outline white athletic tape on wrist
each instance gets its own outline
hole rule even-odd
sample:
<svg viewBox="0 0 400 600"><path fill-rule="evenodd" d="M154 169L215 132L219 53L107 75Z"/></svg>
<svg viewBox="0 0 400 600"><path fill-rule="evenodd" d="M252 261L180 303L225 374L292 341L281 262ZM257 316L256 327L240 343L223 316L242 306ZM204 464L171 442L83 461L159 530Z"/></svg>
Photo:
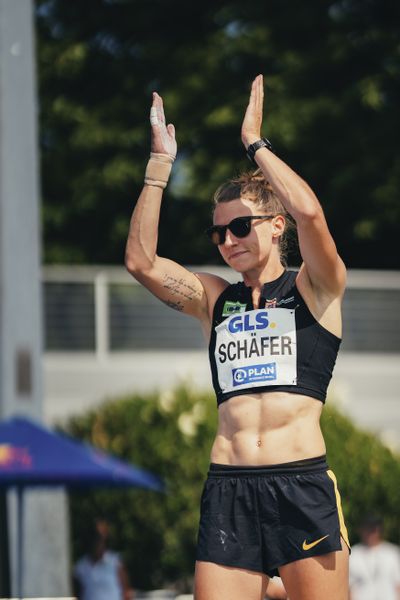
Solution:
<svg viewBox="0 0 400 600"><path fill-rule="evenodd" d="M173 162L174 162L174 157L168 154L156 153L151 153L146 169L144 180L145 184L155 186L164 189L167 185Z"/></svg>
<svg viewBox="0 0 400 600"><path fill-rule="evenodd" d="M150 110L150 121L151 125L157 125L159 124L157 112L157 108L152 106Z"/></svg>

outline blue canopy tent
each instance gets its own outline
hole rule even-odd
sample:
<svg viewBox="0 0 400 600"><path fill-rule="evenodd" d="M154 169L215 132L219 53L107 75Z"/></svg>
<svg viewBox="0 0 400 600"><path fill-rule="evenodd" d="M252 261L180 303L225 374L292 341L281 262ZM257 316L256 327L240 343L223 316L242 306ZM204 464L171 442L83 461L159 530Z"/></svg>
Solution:
<svg viewBox="0 0 400 600"><path fill-rule="evenodd" d="M90 445L78 442L65 435L56 433L29 419L20 417L15 417L10 419L0 422L0 487L15 487L17 491L18 514L17 521L17 556L18 568L17 586L18 598L22 598L23 586L23 571L22 567L23 549L23 532L24 488L34 486L98 487L137 487L162 492L164 488L162 481L151 473L106 454Z"/></svg>

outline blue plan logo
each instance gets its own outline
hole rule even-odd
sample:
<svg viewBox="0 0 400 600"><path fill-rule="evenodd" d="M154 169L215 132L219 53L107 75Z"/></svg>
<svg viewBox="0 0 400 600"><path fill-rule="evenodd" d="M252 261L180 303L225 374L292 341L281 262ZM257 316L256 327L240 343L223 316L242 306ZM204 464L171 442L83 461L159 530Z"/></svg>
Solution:
<svg viewBox="0 0 400 600"><path fill-rule="evenodd" d="M233 386L237 386L256 382L271 381L276 380L277 376L276 371L276 363L269 363L265 364L252 365L234 369L232 370Z"/></svg>

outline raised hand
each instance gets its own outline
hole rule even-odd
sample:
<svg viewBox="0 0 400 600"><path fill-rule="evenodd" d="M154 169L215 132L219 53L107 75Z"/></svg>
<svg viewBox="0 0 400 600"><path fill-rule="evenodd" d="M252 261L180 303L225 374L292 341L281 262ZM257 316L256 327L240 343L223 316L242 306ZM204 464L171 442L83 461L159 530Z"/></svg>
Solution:
<svg viewBox="0 0 400 600"><path fill-rule="evenodd" d="M241 130L241 138L243 143L246 147L261 138L261 129L263 117L263 102L264 98L263 79L263 75L258 75L253 81L248 105L244 117Z"/></svg>
<svg viewBox="0 0 400 600"><path fill-rule="evenodd" d="M168 154L175 159L177 150L177 145L175 137L175 128L173 124L166 125L162 98L154 91L152 106L150 112L151 134L151 152L156 153Z"/></svg>

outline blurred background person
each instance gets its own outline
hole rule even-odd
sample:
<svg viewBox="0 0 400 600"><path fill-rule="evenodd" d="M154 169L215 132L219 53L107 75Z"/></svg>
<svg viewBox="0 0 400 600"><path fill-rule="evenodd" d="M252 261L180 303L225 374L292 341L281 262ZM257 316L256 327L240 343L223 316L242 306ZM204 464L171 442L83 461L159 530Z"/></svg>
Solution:
<svg viewBox="0 0 400 600"><path fill-rule="evenodd" d="M73 576L74 592L78 600L133 600L134 593L129 584L129 579L124 565L118 554L108 548L110 530L108 522L104 520L96 520L87 536L87 553L78 560L74 567Z"/></svg>
<svg viewBox="0 0 400 600"><path fill-rule="evenodd" d="M400 600L400 548L395 545L384 540L383 533L383 521L381 517L370 513L361 522L359 530L361 542L353 546L350 558L350 580L351 600Z"/></svg>

